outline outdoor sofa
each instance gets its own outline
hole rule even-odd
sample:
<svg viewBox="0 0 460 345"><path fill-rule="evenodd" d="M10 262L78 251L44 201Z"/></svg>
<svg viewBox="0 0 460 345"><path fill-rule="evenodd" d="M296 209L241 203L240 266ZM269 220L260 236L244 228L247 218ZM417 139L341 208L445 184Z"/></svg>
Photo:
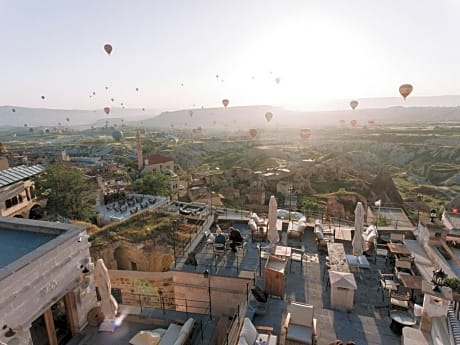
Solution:
<svg viewBox="0 0 460 345"><path fill-rule="evenodd" d="M184 345L190 338L193 332L195 321L193 318L189 318L182 326L174 323L171 323L166 331L159 344L160 345Z"/></svg>

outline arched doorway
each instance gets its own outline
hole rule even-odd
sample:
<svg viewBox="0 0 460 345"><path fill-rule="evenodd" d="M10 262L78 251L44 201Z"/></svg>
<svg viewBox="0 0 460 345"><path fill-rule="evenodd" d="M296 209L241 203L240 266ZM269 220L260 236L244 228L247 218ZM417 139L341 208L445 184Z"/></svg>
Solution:
<svg viewBox="0 0 460 345"><path fill-rule="evenodd" d="M43 217L43 213L44 213L43 209L40 205L36 204L30 210L29 215L29 219L42 219Z"/></svg>

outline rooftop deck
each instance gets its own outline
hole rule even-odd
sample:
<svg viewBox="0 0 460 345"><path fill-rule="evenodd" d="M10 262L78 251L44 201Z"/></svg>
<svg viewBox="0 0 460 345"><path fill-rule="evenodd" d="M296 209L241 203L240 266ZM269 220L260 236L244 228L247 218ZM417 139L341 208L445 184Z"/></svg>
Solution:
<svg viewBox="0 0 460 345"><path fill-rule="evenodd" d="M281 326L286 316L286 306L288 301L295 301L304 302L315 306L315 316L318 320L319 335L318 340L318 345L327 344L336 339L353 340L357 344L400 344L400 336L394 334L390 327L389 311L387 298L382 299L382 294L378 289L379 283L378 270L389 271L384 260L370 260L370 267L354 273L358 288L355 293L354 308L351 313L331 309L330 300L330 289L327 284L328 274L324 269L326 253L318 252L312 231L307 230L301 242L296 243L295 246L304 246L306 254L302 266L297 262L292 262L292 272L290 272L290 262L288 261L284 295L282 299L269 298L268 312L264 315L252 315L248 313L256 325L273 326L275 334L281 335ZM184 258L177 258L176 269L181 270L201 272L207 269L213 274L235 276L242 275L254 277L257 285L264 287L264 271L265 259L260 258L257 242L252 242L249 230L245 222L235 221L232 226L238 228L244 236L248 236L247 251L240 251L236 253L229 251L222 257L215 257L211 246L207 246L204 238L196 249L197 266L187 265ZM351 241L344 244L347 255L351 253ZM282 242L286 243L286 233L282 233Z"/></svg>

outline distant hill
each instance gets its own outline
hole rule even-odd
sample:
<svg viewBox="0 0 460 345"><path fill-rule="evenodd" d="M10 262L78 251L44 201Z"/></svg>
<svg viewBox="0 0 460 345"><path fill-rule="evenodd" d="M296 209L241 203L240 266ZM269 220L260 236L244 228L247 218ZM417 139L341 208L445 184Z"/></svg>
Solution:
<svg viewBox="0 0 460 345"><path fill-rule="evenodd" d="M456 107L394 107L383 109L369 109L340 111L306 112L292 111L281 108L269 106L249 106L245 107L213 108L194 110L191 117L189 110L185 110L162 113L154 118L143 120L144 125L150 127L169 127L173 125L180 128L212 127L219 128L269 128L290 127L303 128L333 126L338 126L341 120L345 121L345 126L350 126L351 120L357 120L357 127L369 126L369 121L379 124L421 124L447 122L460 122L460 108ZM273 118L268 124L265 117L265 112L273 112Z"/></svg>
<svg viewBox="0 0 460 345"><path fill-rule="evenodd" d="M404 102L397 98L379 98L359 99L360 104L354 111L349 108L347 101L332 101L320 106L324 109L335 109L341 108L345 110L313 111L298 111L265 105L243 106L224 108L187 109L160 113L159 109L129 109L113 108L107 117L102 109L94 110L49 109L8 106L0 106L0 126L22 126L26 124L30 126L55 126L60 122L64 125L68 124L65 118L69 117L69 126L93 125L97 122L102 123L108 118L124 119L125 123L129 125L155 127L193 128L200 127L207 128L211 127L220 128L261 128L294 127L304 128L328 126L338 126L342 119L348 127L351 120L357 120L359 127L367 125L369 121L373 121L377 124L397 124L434 123L460 121L460 96L413 97ZM273 118L269 124L265 119L265 112L273 112ZM390 106L396 104L402 104L405 106Z"/></svg>
<svg viewBox="0 0 460 345"><path fill-rule="evenodd" d="M110 114L106 115L102 109L94 110L62 109L33 108L10 106L0 106L0 126L23 126L26 124L31 127L40 126L45 126L52 127L59 124L72 126L79 125L90 125L99 120L105 122L106 118L122 118L126 120L139 120L137 119L152 117L158 114L161 110L153 109L146 109L143 111L140 109L132 109L112 108ZM70 118L68 123L66 118Z"/></svg>

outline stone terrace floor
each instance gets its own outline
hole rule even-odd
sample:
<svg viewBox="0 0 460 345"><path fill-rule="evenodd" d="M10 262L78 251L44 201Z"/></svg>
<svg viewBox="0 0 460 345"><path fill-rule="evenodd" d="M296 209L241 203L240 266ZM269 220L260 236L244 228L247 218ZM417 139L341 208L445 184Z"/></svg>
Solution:
<svg viewBox="0 0 460 345"><path fill-rule="evenodd" d="M388 315L388 298L382 299L382 293L378 289L379 282L378 271L389 272L384 259L378 258L376 265L373 258L369 259L370 269L362 269L354 275L359 289L355 293L354 308L351 313L340 311L332 310L330 306L330 290L327 284L327 273L324 277L324 269L326 253L318 252L312 231L307 230L301 243L288 243L296 247L304 246L306 253L302 269L297 261L292 264L292 272L289 272L289 261L287 267L285 294L283 300L270 298L268 311L264 316L256 315L252 321L257 325L273 326L275 334L280 335L281 327L286 315L286 307L287 301L297 301L315 305L315 316L318 321L318 345L326 345L335 339L352 340L357 344L401 344L400 336L394 334L390 328L390 319ZM228 252L224 258L214 258L211 247L207 248L204 239L197 249L197 267L185 265L184 258L177 260L177 269L201 272L208 268L212 274L227 275L237 275L244 271L249 271L255 278L257 286L263 287L263 268L259 276L259 258L257 243L253 243L248 236L248 250L244 253L236 253ZM239 228L244 235L249 235L249 230L245 223L235 222L233 226ZM346 254L351 253L351 243L344 243ZM281 243L286 243L286 235L284 231ZM262 259L262 267L266 262Z"/></svg>

